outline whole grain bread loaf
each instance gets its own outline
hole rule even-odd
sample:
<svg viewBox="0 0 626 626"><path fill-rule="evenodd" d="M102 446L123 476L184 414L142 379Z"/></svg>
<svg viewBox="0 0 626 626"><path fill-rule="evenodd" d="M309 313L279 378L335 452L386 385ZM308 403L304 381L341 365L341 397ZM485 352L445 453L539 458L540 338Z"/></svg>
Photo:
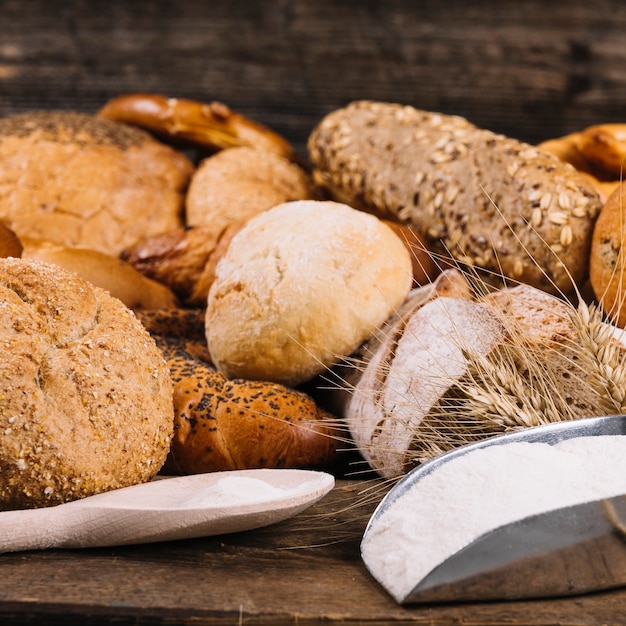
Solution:
<svg viewBox="0 0 626 626"><path fill-rule="evenodd" d="M310 134L308 148L316 182L326 187L334 198L352 206L413 225L426 237L458 262L481 268L550 292L571 292L574 285L582 285L587 277L593 223L602 205L600 194L587 176L550 153L514 139L477 127L462 117L439 114L393 103L358 101L328 114Z"/></svg>

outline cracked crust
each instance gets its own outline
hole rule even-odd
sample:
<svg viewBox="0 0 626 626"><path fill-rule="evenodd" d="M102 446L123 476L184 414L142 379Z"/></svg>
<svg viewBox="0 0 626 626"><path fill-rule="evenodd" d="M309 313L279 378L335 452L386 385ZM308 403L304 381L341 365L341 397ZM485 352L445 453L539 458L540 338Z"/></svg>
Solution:
<svg viewBox="0 0 626 626"><path fill-rule="evenodd" d="M159 471L167 456L173 428L172 384L163 357L148 333L128 308L104 291L91 285L74 274L49 265L22 259L0 259L0 343L4 354L0 367L0 509L49 506L149 480Z"/></svg>
<svg viewBox="0 0 626 626"><path fill-rule="evenodd" d="M336 197L359 208L413 225L433 244L446 249L460 263L480 267L551 292L569 292L586 281L593 224L602 205L600 194L588 177L552 154L529 145L476 127L464 118L428 112L397 104L366 101L357 101L328 115L311 134L308 145L316 181L326 187Z"/></svg>
<svg viewBox="0 0 626 626"><path fill-rule="evenodd" d="M15 115L0 120L0 218L20 236L49 240L65 245L82 245L116 256L141 237L179 227L182 223L183 199L193 168L192 163L181 153L157 141L143 131L118 123L78 113L58 111L42 111Z"/></svg>
<svg viewBox="0 0 626 626"><path fill-rule="evenodd" d="M206 321L207 341L213 362L228 377L268 380L294 386L308 380L342 357L348 355L384 321L406 297L412 284L412 267L410 255L402 240L378 218L336 202L300 201L281 204L250 219L234 237L216 269L216 276L209 292Z"/></svg>

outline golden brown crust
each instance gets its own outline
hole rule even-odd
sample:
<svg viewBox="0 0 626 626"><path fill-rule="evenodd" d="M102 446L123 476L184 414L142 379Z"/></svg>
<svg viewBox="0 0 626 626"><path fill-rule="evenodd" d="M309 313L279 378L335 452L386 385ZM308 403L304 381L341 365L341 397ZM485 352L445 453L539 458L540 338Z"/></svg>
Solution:
<svg viewBox="0 0 626 626"><path fill-rule="evenodd" d="M86 247L70 247L43 241L24 239L25 246L22 257L56 265L77 274L94 285L106 290L113 296L121 300L125 305L134 310L145 309L159 309L178 306L179 302L176 296L167 286L145 276L124 260Z"/></svg>
<svg viewBox="0 0 626 626"><path fill-rule="evenodd" d="M141 129L79 113L60 111L36 111L0 119L0 219L20 237L44 239L70 246L83 245L114 256L143 236L181 226L184 196L194 166L185 155L159 142Z"/></svg>
<svg viewBox="0 0 626 626"><path fill-rule="evenodd" d="M254 147L238 147L222 151L203 160L192 177L186 199L186 222L187 226L209 225L217 231L221 231L232 223L248 218L283 202L304 199L316 198L316 189L309 175L298 165L274 153Z"/></svg>
<svg viewBox="0 0 626 626"><path fill-rule="evenodd" d="M595 170L603 173L607 179L617 181L623 178L624 170L626 163L626 124L620 123L608 123L586 127L578 136L578 150L586 160Z"/></svg>
<svg viewBox="0 0 626 626"><path fill-rule="evenodd" d="M162 138L215 151L236 146L249 146L275 153L291 160L296 158L295 149L286 139L267 127L233 111L225 104L215 101L207 103L187 99L171 98L158 94L135 93L118 96L106 103L97 114L101 118L128 123L150 131Z"/></svg>
<svg viewBox="0 0 626 626"><path fill-rule="evenodd" d="M181 338L192 340L200 340L205 344L205 310L198 308L176 308L168 308L157 310L141 310L136 312L136 315L151 335Z"/></svg>
<svg viewBox="0 0 626 626"><path fill-rule="evenodd" d="M626 186L620 186L608 198L595 224L591 249L590 264L590 283L595 296L600 303L602 308L616 325L620 327L626 327L626 262L624 246L626 241Z"/></svg>
<svg viewBox="0 0 626 626"><path fill-rule="evenodd" d="M173 426L172 388L167 367L157 346L130 310L103 290L60 268L24 259L0 259L0 338L3 348L0 377L0 508L25 508L58 504L108 490L147 481L159 471L168 453Z"/></svg>
<svg viewBox="0 0 626 626"><path fill-rule="evenodd" d="M4 224L0 222L0 257L14 257L18 258L22 256L23 250L23 245L21 241L17 236L15 232Z"/></svg>
<svg viewBox="0 0 626 626"><path fill-rule="evenodd" d="M321 410L307 394L280 385L261 381L228 380L207 363L189 340L158 337L156 339L166 358L174 385L175 432L164 473L185 474L241 469L327 467L336 460L340 430L333 417Z"/></svg>

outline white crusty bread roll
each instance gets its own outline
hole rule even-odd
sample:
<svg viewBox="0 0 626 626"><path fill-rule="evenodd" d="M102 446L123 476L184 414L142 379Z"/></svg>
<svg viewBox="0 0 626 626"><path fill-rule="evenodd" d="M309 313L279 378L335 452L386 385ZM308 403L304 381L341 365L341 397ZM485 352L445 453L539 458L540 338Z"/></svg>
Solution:
<svg viewBox="0 0 626 626"><path fill-rule="evenodd" d="M127 125L75 112L55 111L34 111L0 119L0 219L20 237L44 239L67 245L83 245L115 256L141 237L182 226L184 195L194 168L190 160L182 153L161 143L144 131Z"/></svg>
<svg viewBox="0 0 626 626"><path fill-rule="evenodd" d="M56 265L77 274L94 285L106 290L113 296L121 300L125 305L134 310L143 309L159 309L175 307L179 304L177 297L167 286L147 277L137 270L129 263L117 257L82 246L71 247L49 242L23 239L24 247L22 257Z"/></svg>
<svg viewBox="0 0 626 626"><path fill-rule="evenodd" d="M4 352L0 367L0 509L27 508L54 505L109 490L147 481L156 475L167 457L173 430L172 384L163 356L142 324L122 302L72 273L55 266L24 259L0 259L0 343Z"/></svg>
<svg viewBox="0 0 626 626"><path fill-rule="evenodd" d="M398 236L379 219L340 203L320 201L297 201L282 204L251 218L233 238L216 268L215 278L209 292L206 317L206 337L212 361L228 377L267 380L295 386L310 379L343 356L348 355L383 322L406 297L412 285L412 266L409 252Z"/></svg>

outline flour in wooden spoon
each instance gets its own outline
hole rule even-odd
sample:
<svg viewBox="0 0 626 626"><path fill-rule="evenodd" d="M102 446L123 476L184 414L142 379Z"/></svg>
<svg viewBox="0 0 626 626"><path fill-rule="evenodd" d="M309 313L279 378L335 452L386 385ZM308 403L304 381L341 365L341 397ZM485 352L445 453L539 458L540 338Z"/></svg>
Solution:
<svg viewBox="0 0 626 626"><path fill-rule="evenodd" d="M242 505L282 500L298 492L306 493L309 484L299 485L297 490L283 488L272 485L261 479L243 476L228 476L221 478L211 485L204 487L196 492L192 496L184 498L184 505L189 508L197 507Z"/></svg>
<svg viewBox="0 0 626 626"><path fill-rule="evenodd" d="M484 447L454 458L425 475L400 497L370 525L361 545L363 560L374 577L400 602L435 567L483 534L500 526L535 514L596 499L612 497L626 492L626 436L596 436L570 439L554 444L519 442Z"/></svg>

